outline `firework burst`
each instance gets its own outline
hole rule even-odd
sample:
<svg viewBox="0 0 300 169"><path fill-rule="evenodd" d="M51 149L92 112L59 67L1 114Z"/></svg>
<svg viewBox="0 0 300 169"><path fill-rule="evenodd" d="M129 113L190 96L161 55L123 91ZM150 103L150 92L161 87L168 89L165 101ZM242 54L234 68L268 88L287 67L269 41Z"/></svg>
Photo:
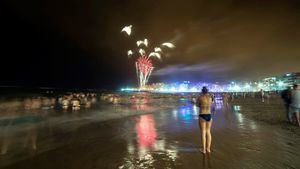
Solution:
<svg viewBox="0 0 300 169"><path fill-rule="evenodd" d="M149 51L144 49L149 47L149 43L148 39L143 39L145 40L140 40L136 41L137 49L133 50L128 50L127 53L128 57L135 56L133 55L138 55L138 57L135 63L136 68L136 72L139 85L140 89L141 88L145 87L154 68L152 62L151 58L156 58L160 60L162 60L162 56L163 52L162 48L158 47L154 47L154 51L150 51L149 55L146 51ZM130 36L132 32L131 29L132 29L132 25L128 26L125 26L122 30L121 32L125 32ZM161 45L162 47L173 48L176 46L169 42L166 42Z"/></svg>

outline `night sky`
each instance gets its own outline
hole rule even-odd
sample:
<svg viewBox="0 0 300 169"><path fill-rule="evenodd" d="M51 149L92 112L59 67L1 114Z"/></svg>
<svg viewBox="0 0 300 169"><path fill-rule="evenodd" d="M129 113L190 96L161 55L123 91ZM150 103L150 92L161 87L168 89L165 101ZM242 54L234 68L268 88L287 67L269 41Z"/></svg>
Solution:
<svg viewBox="0 0 300 169"><path fill-rule="evenodd" d="M294 0L197 0L191 1L173 0L62 0L0 0L0 19L1 23L0 40L1 66L0 85L37 87L41 86L69 88L106 88L111 89L123 86L136 84L136 78L134 64L134 59L128 59L126 52L134 46L136 39L148 38L151 44L159 44L166 41L170 41L176 44L176 49L166 52L162 62L154 60L155 70L149 82L170 81L211 81L250 80L266 76L300 71L300 0ZM129 37L124 34L120 33L121 27L132 24L134 37Z"/></svg>

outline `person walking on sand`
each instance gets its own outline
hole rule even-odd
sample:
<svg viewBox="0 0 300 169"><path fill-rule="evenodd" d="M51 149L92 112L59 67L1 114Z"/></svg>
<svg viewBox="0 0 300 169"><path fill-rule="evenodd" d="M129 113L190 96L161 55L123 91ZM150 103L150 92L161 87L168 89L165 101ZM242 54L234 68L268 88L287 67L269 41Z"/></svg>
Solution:
<svg viewBox="0 0 300 169"><path fill-rule="evenodd" d="M202 89L202 94L199 96L197 105L200 107L199 120L199 125L201 132L201 141L202 145L201 152L205 154L206 152L210 153L211 151L211 140L212 142L211 131L212 120L211 113L211 108L213 101L212 97L211 96L208 92L208 88L204 87Z"/></svg>
<svg viewBox="0 0 300 169"><path fill-rule="evenodd" d="M287 120L290 121L289 114L289 109L291 102L291 97L290 99L291 92L290 88L288 88L284 90L281 92L281 97L284 103L285 107Z"/></svg>
<svg viewBox="0 0 300 169"><path fill-rule="evenodd" d="M264 100L265 94L263 90L261 88L260 95L261 101L264 102Z"/></svg>
<svg viewBox="0 0 300 169"><path fill-rule="evenodd" d="M291 101L289 113L289 119L291 123L292 121L292 117L295 113L296 116L296 118L299 128L300 126L300 116L299 118L300 110L300 90L299 85L295 84L293 87L293 90L291 92Z"/></svg>

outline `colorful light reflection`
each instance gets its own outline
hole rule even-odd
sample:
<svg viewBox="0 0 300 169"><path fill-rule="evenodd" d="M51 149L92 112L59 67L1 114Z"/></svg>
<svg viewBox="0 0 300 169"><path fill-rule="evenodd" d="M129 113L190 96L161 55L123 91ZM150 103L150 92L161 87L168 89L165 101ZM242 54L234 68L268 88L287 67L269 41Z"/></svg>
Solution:
<svg viewBox="0 0 300 169"><path fill-rule="evenodd" d="M138 143L139 147L146 148L152 147L156 140L157 134L156 135L155 123L153 117L153 115L143 115L139 117L135 127L136 130Z"/></svg>

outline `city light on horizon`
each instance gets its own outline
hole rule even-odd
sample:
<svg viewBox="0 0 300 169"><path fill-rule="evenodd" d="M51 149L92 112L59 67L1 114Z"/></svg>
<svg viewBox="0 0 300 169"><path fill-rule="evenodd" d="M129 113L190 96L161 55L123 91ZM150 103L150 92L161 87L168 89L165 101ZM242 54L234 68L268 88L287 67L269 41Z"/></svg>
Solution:
<svg viewBox="0 0 300 169"><path fill-rule="evenodd" d="M299 73L294 73L289 76L282 76L276 77L264 78L258 82L254 81L248 82L231 81L230 83L222 83L224 84L216 83L210 83L204 82L192 83L189 81L178 82L172 83L156 83L147 85L142 88L122 88L121 91L146 91L162 93L186 93L201 92L202 87L206 87L212 92L257 92L261 90L268 91L279 91L284 90L292 86L293 84L300 83L300 77Z"/></svg>

